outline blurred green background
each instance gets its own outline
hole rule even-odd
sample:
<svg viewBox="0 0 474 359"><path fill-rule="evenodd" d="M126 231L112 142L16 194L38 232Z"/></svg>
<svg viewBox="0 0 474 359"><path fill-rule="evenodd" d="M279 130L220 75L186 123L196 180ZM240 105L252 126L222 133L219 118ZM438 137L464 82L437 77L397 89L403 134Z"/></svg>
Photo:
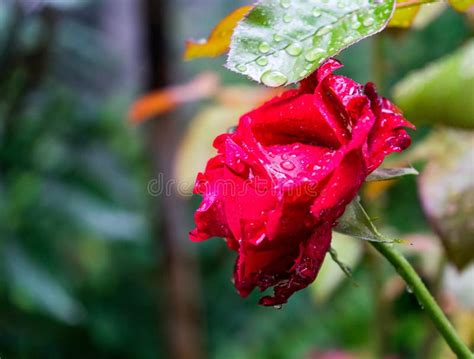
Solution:
<svg viewBox="0 0 474 359"><path fill-rule="evenodd" d="M215 97L183 105L138 127L126 122L128 108L139 95L155 88L186 82L201 71L215 71L224 87L239 84L251 85L249 81L222 69L223 58L183 63L181 57L187 37L206 37L218 20L245 1L199 0L0 0L0 358L288 358L443 358L450 357L414 298L384 262L361 242L346 238L352 245L341 245L341 258L350 262L354 272L352 281L331 267L321 273L321 284L295 294L281 310L257 306L258 292L245 299L238 297L230 280L235 257L218 238L199 244L188 242L187 233L193 226L192 214L200 199L149 194L149 182L164 173L164 180L173 178L175 155L183 137L194 130L191 120L202 108L217 105ZM474 344L472 281L472 254L462 266L462 274L449 264L437 233L433 232L420 203L417 179L410 176L384 187L366 188L366 204L381 230L398 238L409 238L414 245L402 247L452 317L464 338ZM429 23L410 30L388 30L349 49L340 56L346 67L341 72L360 82L375 80L384 95L390 96L392 87L410 72L457 50L472 37L472 18L444 7ZM413 134L415 151L394 161L413 163L421 171L442 137L439 127L424 121ZM472 223L455 223L462 244L471 240ZM183 151L184 161L194 162L193 151ZM204 138L196 144L208 149L210 139ZM473 178L472 167L463 176ZM469 87L464 96L474 96ZM465 211L473 211L471 202ZM465 225L471 232L462 232Z"/></svg>

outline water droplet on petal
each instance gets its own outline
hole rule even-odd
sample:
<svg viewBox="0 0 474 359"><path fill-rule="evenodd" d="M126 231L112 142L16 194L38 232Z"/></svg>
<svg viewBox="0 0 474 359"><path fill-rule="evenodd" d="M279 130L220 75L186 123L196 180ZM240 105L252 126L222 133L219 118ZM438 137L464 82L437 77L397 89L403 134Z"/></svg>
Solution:
<svg viewBox="0 0 474 359"><path fill-rule="evenodd" d="M279 42L282 41L282 37L280 35L276 34L273 35L273 39L275 42Z"/></svg>
<svg viewBox="0 0 474 359"><path fill-rule="evenodd" d="M269 71L264 72L261 77L261 81L266 85L270 87L278 87L284 85L288 80L287 76L282 73L278 71L271 70L267 70Z"/></svg>
<svg viewBox="0 0 474 359"><path fill-rule="evenodd" d="M352 24L352 28L356 30L360 28L361 24L361 23L357 21Z"/></svg>
<svg viewBox="0 0 474 359"><path fill-rule="evenodd" d="M292 21L292 19L291 15L287 14L285 16L284 14L283 21L286 23L288 23Z"/></svg>
<svg viewBox="0 0 474 359"><path fill-rule="evenodd" d="M293 56L297 56L301 54L303 50L303 48L301 44L299 43L292 43L286 48L286 52L290 55Z"/></svg>
<svg viewBox="0 0 474 359"><path fill-rule="evenodd" d="M280 0L280 5L284 8L289 8L291 4L291 0Z"/></svg>
<svg viewBox="0 0 474 359"><path fill-rule="evenodd" d="M269 52L271 48L270 49L270 45L266 42L262 42L261 44L260 42L259 48L258 48L261 53L265 53Z"/></svg>
<svg viewBox="0 0 474 359"><path fill-rule="evenodd" d="M295 164L294 166L293 162L289 161L284 161L279 165L285 170L286 170L290 171L294 169L295 168Z"/></svg>

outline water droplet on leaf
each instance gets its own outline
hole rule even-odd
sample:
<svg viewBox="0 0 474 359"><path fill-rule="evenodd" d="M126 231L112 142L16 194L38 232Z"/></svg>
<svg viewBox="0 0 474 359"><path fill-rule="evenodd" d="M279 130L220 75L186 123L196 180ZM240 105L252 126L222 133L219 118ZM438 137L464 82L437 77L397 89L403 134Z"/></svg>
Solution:
<svg viewBox="0 0 474 359"><path fill-rule="evenodd" d="M364 20L363 23L364 26L368 27L374 24L375 20L372 18L368 18Z"/></svg>
<svg viewBox="0 0 474 359"><path fill-rule="evenodd" d="M317 31L316 35L321 36L328 34L331 30L331 27L329 26L325 26L321 28Z"/></svg>
<svg viewBox="0 0 474 359"><path fill-rule="evenodd" d="M261 53L266 53L270 51L270 45L266 42L262 42L261 44L260 42L259 48L258 48Z"/></svg>
<svg viewBox="0 0 474 359"><path fill-rule="evenodd" d="M292 43L286 48L286 52L290 55L293 56L297 56L301 54L303 50L303 48L301 44L299 43Z"/></svg>
<svg viewBox="0 0 474 359"><path fill-rule="evenodd" d="M361 24L361 23L357 21L352 24L352 28L356 30L360 28Z"/></svg>
<svg viewBox="0 0 474 359"><path fill-rule="evenodd" d="M265 57L259 57L256 61L256 63L260 66L266 66L268 63L268 59Z"/></svg>
<svg viewBox="0 0 474 359"><path fill-rule="evenodd" d="M321 12L318 8L314 8L312 12L312 14L314 17L318 17L321 16Z"/></svg>
<svg viewBox="0 0 474 359"><path fill-rule="evenodd" d="M271 70L267 70L269 71L264 72L261 77L261 81L266 85L270 87L278 87L284 85L288 80L287 76L282 73L278 71Z"/></svg>
<svg viewBox="0 0 474 359"><path fill-rule="evenodd" d="M238 64L237 66L236 64L236 69L241 72L245 72L247 69L246 65L242 64Z"/></svg>
<svg viewBox="0 0 474 359"><path fill-rule="evenodd" d="M324 53L324 50L319 48L314 48L316 49L311 49L310 51L306 53L305 58L306 60L310 62L314 62L322 58Z"/></svg>

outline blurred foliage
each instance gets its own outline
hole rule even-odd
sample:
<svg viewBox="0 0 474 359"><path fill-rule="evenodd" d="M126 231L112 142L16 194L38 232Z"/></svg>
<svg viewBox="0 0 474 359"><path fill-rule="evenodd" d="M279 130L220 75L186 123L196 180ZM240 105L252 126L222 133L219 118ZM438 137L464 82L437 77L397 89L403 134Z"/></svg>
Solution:
<svg viewBox="0 0 474 359"><path fill-rule="evenodd" d="M154 309L156 296L152 278L155 268L145 220L146 194L142 192L146 171L141 158L141 146L138 138L122 121L124 106L118 99L96 98L100 90L83 90L92 74L104 74L100 61L102 51L98 41L89 42L86 50L81 42L64 40L70 37L85 38L91 36L97 39L100 34L47 6L30 9L20 8L18 2L1 2L0 7L3 40L0 44L0 124L0 301L0 356L8 358L62 358L74 354L78 357L112 356L117 357L155 357L158 351L157 326L149 318ZM137 291L143 294L132 299L128 295Z"/></svg>
<svg viewBox="0 0 474 359"><path fill-rule="evenodd" d="M465 128L474 128L474 39L470 41L454 53L431 64L425 68L411 74L395 86L395 97L396 101L408 116L413 119L414 124L439 124Z"/></svg>
<svg viewBox="0 0 474 359"><path fill-rule="evenodd" d="M150 173L140 132L124 123L128 100L110 89L117 71L116 58L109 53L102 33L94 20L103 9L93 1L85 8L43 6L70 2L1 0L0 5L0 299L0 357L5 358L165 358L165 334L163 277L159 271L165 260L160 244L152 241L148 222L151 197L146 191ZM423 345L429 333L424 314L403 285L394 291L388 306L389 321L380 321L375 311L374 284L369 255L358 248L348 255L338 248L341 260L352 266L354 285L332 267L319 288L300 292L280 311L256 306L258 292L243 300L236 294L230 280L234 258L221 240L216 239L190 248L198 250L203 297L205 345L209 358L251 358L274 359L303 358L309 353L339 348L365 359L382 329L387 328L386 351L402 358L426 358ZM394 84L409 72L452 52L470 37L468 24L462 14L447 10L423 29L387 33L382 40L386 56L384 89ZM220 132L237 121L237 114L264 97L253 89L226 86L246 80L228 73L221 77L228 91L219 91L213 104L204 103L196 119L192 120L178 156L176 177L191 178L186 168L198 162L210 152L211 125L221 119ZM378 227L397 236L431 231L417 198L417 179L406 177L395 182L367 206ZM174 24L171 62L180 58L183 50L179 46L190 33L208 34L215 22L236 7L236 3L217 1L176 1L171 7ZM364 41L340 55L346 67L341 71L362 82L371 80L371 41ZM176 65L176 77L217 68L218 61ZM464 304L466 287L452 270L446 272L447 282ZM432 251L421 250L408 253L422 273L426 257L432 257ZM433 130L428 124L414 135L416 145ZM383 264L379 271L386 283L390 283L394 272ZM426 282L435 287L435 271L426 271ZM189 200L188 226L198 199ZM422 171L425 162L416 160L415 167ZM429 241L437 249L436 238ZM199 16L203 21L188 21Z"/></svg>
<svg viewBox="0 0 474 359"><path fill-rule="evenodd" d="M430 154L429 161L419 180L419 187L420 197L424 210L434 229L442 239L449 260L460 269L464 269L469 263L474 262L474 165L473 156L474 134L469 131L444 130L431 135L426 141L427 150Z"/></svg>

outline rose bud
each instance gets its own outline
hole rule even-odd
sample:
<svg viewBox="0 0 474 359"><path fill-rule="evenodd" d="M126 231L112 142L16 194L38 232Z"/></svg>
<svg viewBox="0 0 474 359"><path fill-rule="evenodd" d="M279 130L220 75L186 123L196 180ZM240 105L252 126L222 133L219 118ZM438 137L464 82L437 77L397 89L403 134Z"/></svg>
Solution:
<svg viewBox="0 0 474 359"><path fill-rule="evenodd" d="M403 127L414 128L393 104L377 94L373 84L361 85L346 77L332 74L342 64L330 58L313 75L301 82L299 89L291 89L241 117L235 132L219 135L213 143L219 154L209 160L205 172L198 175L194 192L203 195L203 200L195 215L196 228L189 235L194 242L213 237L223 237L230 248L238 253L234 274L234 284L241 296L246 297L256 286L262 291L274 287L274 296L264 296L259 303L267 306L284 304L294 292L306 287L313 282L330 247L332 229L348 204L354 199L366 177L381 164L387 154L402 151L412 142Z"/></svg>

